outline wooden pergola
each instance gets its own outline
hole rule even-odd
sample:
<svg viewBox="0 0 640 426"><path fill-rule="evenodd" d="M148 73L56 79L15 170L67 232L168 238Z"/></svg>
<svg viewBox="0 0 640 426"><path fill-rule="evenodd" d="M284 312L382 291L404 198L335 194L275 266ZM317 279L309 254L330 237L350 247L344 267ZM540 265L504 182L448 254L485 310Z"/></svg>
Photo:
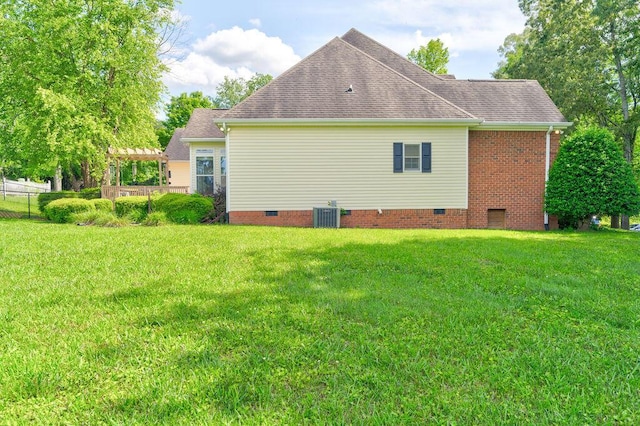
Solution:
<svg viewBox="0 0 640 426"><path fill-rule="evenodd" d="M119 196L138 195L147 195L156 192L162 193L167 192L188 193L189 187L170 187L163 184L163 180L168 182L168 166L169 160L167 155L159 149L143 148L124 148L120 149L108 148L107 158L110 163L115 160L116 166L116 182L115 186L110 185L111 181L110 166L107 169L105 182L109 185L103 185L101 189L102 198L107 198L113 200ZM159 186L122 186L120 180L120 169L122 160L133 161L158 161ZM167 165L163 170L163 164Z"/></svg>

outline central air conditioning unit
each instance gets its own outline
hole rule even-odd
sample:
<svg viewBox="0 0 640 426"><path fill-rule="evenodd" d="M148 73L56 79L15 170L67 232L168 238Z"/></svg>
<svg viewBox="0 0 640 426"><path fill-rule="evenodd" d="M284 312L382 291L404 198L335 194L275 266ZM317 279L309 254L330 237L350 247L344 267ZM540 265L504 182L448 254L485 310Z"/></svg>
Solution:
<svg viewBox="0 0 640 426"><path fill-rule="evenodd" d="M340 207L313 207L313 220L314 228L340 228Z"/></svg>

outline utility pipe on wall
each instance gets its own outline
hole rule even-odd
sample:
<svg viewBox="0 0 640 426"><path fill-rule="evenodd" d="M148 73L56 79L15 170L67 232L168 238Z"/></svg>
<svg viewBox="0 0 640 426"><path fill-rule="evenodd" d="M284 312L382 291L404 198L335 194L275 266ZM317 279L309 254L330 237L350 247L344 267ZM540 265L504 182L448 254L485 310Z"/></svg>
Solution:
<svg viewBox="0 0 640 426"><path fill-rule="evenodd" d="M546 196L546 191L547 183L549 179L550 159L550 148L551 144L550 137L552 130L553 132L553 127L551 125L546 133L545 166L545 198ZM549 231L549 216L545 209L544 218L544 226L545 230Z"/></svg>

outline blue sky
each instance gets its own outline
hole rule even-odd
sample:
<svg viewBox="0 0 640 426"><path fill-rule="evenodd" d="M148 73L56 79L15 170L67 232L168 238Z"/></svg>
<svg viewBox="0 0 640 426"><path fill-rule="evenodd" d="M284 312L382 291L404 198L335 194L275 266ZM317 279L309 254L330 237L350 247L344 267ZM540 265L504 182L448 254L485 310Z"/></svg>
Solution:
<svg viewBox="0 0 640 426"><path fill-rule="evenodd" d="M176 6L175 13L186 22L186 31L174 58L167 61L171 69L164 79L171 95L199 90L208 95L214 95L216 86L227 76L248 78L257 72L276 76L335 37L342 35L353 27L404 56L413 48L426 44L431 38L440 38L450 50L449 72L461 79L479 79L490 78L490 73L495 70L500 59L497 50L509 33L522 31L525 19L518 8L517 0L459 0L454 2L439 0L327 0L323 1L291 0L228 0L224 2L203 0L184 0Z"/></svg>

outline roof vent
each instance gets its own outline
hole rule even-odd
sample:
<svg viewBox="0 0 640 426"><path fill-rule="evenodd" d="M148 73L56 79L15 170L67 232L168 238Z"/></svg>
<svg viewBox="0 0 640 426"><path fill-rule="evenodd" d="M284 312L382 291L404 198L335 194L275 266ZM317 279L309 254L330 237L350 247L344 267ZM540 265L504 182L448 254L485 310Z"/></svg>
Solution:
<svg viewBox="0 0 640 426"><path fill-rule="evenodd" d="M345 93L353 93L353 89L352 85L348 85L350 86L345 90Z"/></svg>

